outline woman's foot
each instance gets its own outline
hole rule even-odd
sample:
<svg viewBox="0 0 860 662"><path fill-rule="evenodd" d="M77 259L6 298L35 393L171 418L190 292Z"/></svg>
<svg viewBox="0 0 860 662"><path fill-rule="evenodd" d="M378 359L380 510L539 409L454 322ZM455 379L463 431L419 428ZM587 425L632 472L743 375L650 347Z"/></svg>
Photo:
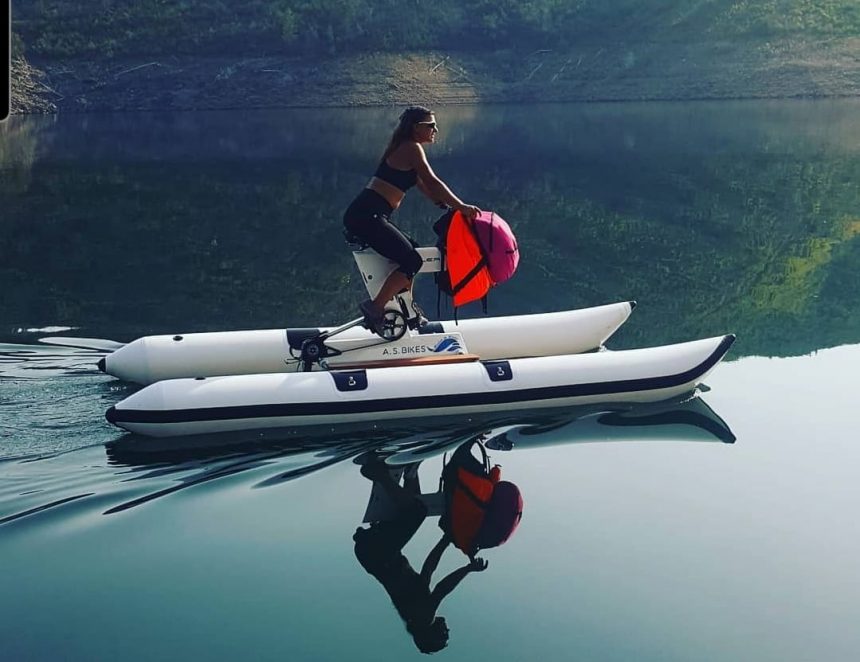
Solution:
<svg viewBox="0 0 860 662"><path fill-rule="evenodd" d="M391 480L386 464L382 460L376 459L361 466L360 471L361 475L370 480L375 482L380 481Z"/></svg>
<svg viewBox="0 0 860 662"><path fill-rule="evenodd" d="M414 312L416 316L413 322L416 328L420 328L428 324L428 319L424 313L423 309L415 302L413 300L412 307Z"/></svg>
<svg viewBox="0 0 860 662"><path fill-rule="evenodd" d="M384 317L384 310L377 309L372 300L366 300L359 304L359 308L364 318L363 324L367 329L379 334L383 327Z"/></svg>

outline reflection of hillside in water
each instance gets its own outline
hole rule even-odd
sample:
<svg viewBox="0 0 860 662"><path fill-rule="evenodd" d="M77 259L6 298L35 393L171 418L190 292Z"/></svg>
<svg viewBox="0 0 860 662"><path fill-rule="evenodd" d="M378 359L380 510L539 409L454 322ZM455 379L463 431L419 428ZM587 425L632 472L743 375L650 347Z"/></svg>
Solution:
<svg viewBox="0 0 860 662"><path fill-rule="evenodd" d="M739 354L791 355L858 340L860 287L852 274L858 258L856 181L860 172L856 102L672 104L457 108L439 110L444 139L429 152L434 169L464 197L498 209L517 230L523 255L519 274L490 297L491 315L557 310L635 298L642 304L612 344L616 347L659 344L732 331L739 335ZM8 197L10 213L0 250L10 257L0 269L7 306L0 327L55 324L83 327L91 335L126 340L144 333L332 324L351 316L362 291L339 229L342 210L368 177L396 116L395 110L326 111L64 117L40 131L50 142L32 165L33 181ZM433 241L428 222L436 211L413 194L398 213L399 223L424 244ZM432 309L432 283L418 283L419 298Z"/></svg>
<svg viewBox="0 0 860 662"><path fill-rule="evenodd" d="M0 123L0 195L5 196L19 195L27 191L32 184L32 170L40 152L45 150L46 130L56 118L52 117L34 119L30 121L21 121L20 116Z"/></svg>
<svg viewBox="0 0 860 662"><path fill-rule="evenodd" d="M680 107L646 105L632 118L624 107L586 108L574 117L550 116L540 125L509 122L510 131L542 157L541 168L530 173L531 158L507 162L497 158L491 179L508 206L521 205L510 217L528 223L528 232L519 231L524 254L533 257L522 269L539 267L565 306L578 304L584 292L588 299L630 296L643 304L614 341L614 347L673 341L723 328L739 333L739 353L789 355L856 340L858 287L855 279L846 278L857 259L857 189L853 184L860 169L857 102L845 104L705 104ZM525 292L531 283L522 279L510 285ZM520 182L519 188L505 190L507 182ZM490 141L480 151L494 150Z"/></svg>

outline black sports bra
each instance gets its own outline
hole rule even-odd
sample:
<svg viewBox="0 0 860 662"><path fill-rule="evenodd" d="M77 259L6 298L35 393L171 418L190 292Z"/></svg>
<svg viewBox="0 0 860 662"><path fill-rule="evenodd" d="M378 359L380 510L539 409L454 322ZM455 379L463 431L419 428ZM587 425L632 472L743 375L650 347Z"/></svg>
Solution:
<svg viewBox="0 0 860 662"><path fill-rule="evenodd" d="M402 170L391 167L384 158L380 163L373 176L392 185L405 192L416 184L417 180L417 173L414 169L408 170Z"/></svg>

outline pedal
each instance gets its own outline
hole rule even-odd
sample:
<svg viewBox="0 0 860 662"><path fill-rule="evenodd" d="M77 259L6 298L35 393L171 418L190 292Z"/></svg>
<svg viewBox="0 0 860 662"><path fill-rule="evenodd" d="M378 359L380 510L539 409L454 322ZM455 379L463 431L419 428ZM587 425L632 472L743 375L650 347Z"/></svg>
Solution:
<svg viewBox="0 0 860 662"><path fill-rule="evenodd" d="M386 309L382 319L381 329L376 330L377 335L388 341L395 341L400 339L406 334L408 327L406 318L400 311L392 309Z"/></svg>

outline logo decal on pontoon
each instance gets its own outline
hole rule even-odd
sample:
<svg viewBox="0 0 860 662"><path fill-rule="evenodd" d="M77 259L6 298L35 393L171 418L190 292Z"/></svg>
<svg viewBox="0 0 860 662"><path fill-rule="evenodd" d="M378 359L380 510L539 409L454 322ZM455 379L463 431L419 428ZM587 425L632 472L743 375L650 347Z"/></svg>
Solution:
<svg viewBox="0 0 860 662"><path fill-rule="evenodd" d="M439 342L433 349L433 351L438 353L445 352L460 352L461 347L456 337L446 337Z"/></svg>

